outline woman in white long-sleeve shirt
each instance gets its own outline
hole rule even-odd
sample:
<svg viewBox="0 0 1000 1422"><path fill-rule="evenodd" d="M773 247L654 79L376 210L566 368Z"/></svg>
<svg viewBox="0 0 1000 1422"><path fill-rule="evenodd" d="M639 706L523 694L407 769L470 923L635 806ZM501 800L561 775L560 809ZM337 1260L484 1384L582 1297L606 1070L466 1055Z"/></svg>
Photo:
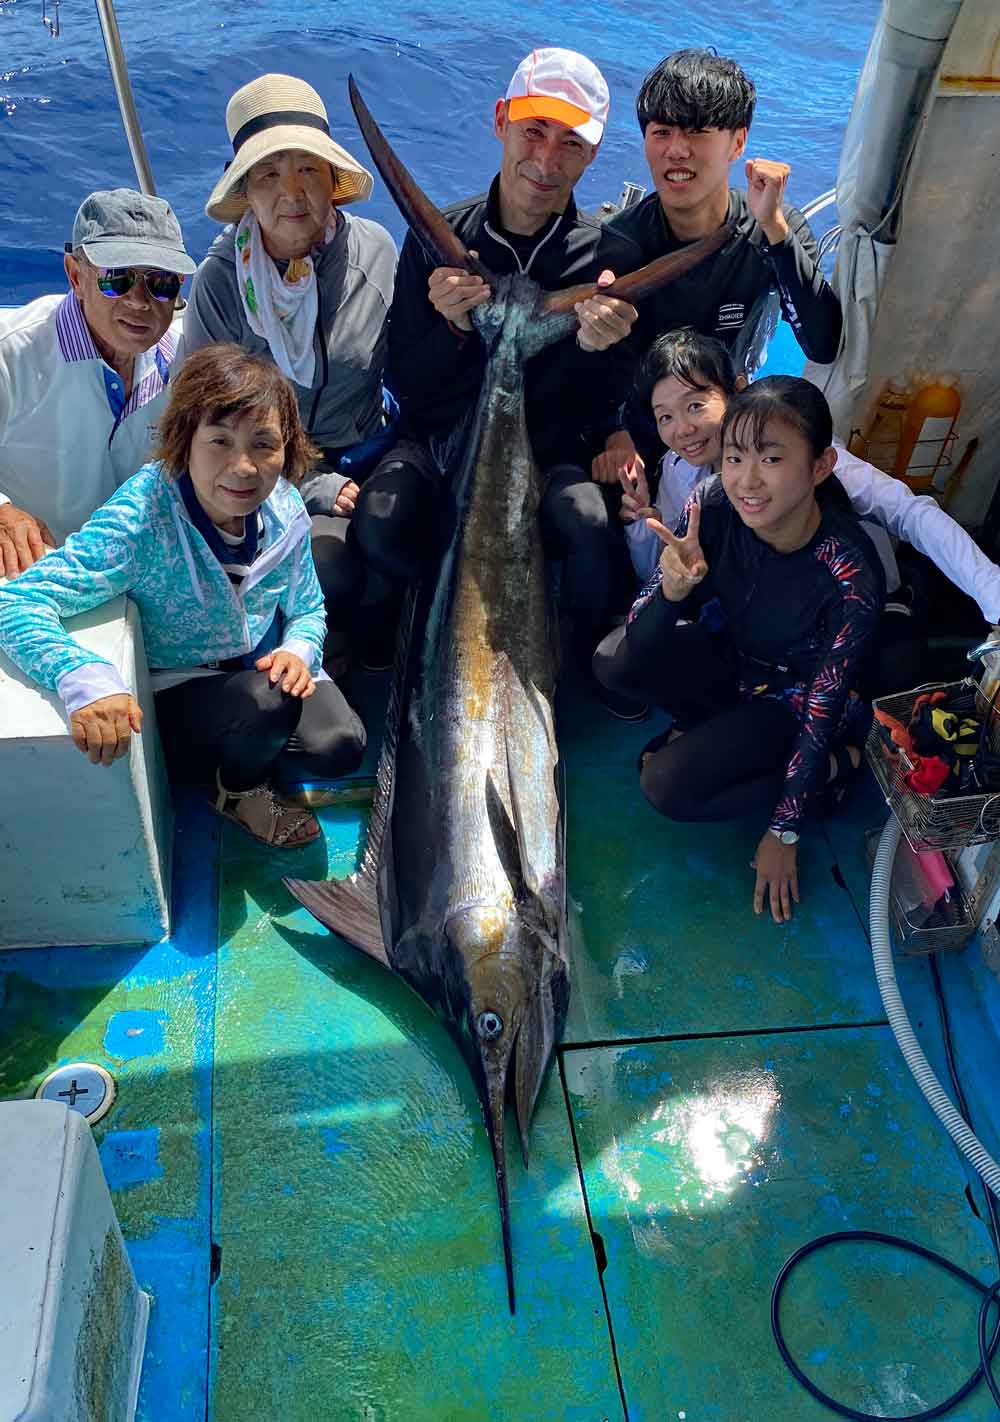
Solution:
<svg viewBox="0 0 1000 1422"><path fill-rule="evenodd" d="M686 328L662 336L649 351L639 374L640 398L651 403L660 438L666 446L655 498L651 498L644 472L637 464L626 478L621 512L631 558L640 584L654 573L662 545L645 520L653 516L670 529L676 526L690 493L700 482L716 476L721 459L720 430L729 400L747 382L736 374L728 352L721 342ZM929 495L916 496L902 481L888 476L834 442L839 456L834 471L880 554L886 574L888 596L880 645L873 658L876 687L881 694L899 689L920 673L915 665L920 646L919 629L912 627L908 609L900 600L901 581L890 538L906 542L930 559L949 580L977 602L988 624L1000 623L1000 569L982 552L965 531ZM595 656L595 672L606 685L613 681L613 654L621 637L620 629L604 641Z"/></svg>

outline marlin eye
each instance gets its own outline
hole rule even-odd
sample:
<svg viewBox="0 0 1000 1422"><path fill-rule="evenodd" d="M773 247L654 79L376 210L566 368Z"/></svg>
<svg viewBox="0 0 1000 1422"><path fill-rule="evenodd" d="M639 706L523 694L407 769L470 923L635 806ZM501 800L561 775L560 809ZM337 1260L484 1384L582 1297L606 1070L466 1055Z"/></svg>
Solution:
<svg viewBox="0 0 1000 1422"><path fill-rule="evenodd" d="M504 1026L502 1019L493 1011L485 1011L478 1017L477 1026L479 1034L488 1041L494 1040L502 1033Z"/></svg>

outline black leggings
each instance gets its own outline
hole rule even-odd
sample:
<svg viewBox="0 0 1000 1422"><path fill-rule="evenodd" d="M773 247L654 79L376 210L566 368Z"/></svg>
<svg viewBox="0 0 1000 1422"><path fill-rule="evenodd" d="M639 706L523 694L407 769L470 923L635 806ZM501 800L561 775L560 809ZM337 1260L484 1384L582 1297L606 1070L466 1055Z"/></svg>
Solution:
<svg viewBox="0 0 1000 1422"><path fill-rule="evenodd" d="M708 633L701 624L682 624L674 628L662 645L662 654L655 663L637 657L627 638L625 627L619 627L606 636L593 653L593 669L596 677L604 686L627 697L661 706L670 713L679 728L687 730L736 700L738 693L736 662L731 644L725 636Z"/></svg>
<svg viewBox="0 0 1000 1422"><path fill-rule="evenodd" d="M315 567L327 610L328 620L344 620L360 600L364 581L364 570L362 561L348 536L351 520L340 516L321 515L313 515L311 522L311 546Z"/></svg>
<svg viewBox="0 0 1000 1422"><path fill-rule="evenodd" d="M640 785L649 802L665 816L678 821L704 822L770 815L780 798L790 753L800 730L800 721L784 703L768 698L739 702L735 665L730 647L695 623L675 628L664 642L662 658L655 667L637 666L628 646L625 628L619 628L603 641L594 656L594 672L603 684L626 695L654 701L675 716L675 724L686 733L650 754L640 772Z"/></svg>
<svg viewBox="0 0 1000 1422"><path fill-rule="evenodd" d="M428 449L414 440L402 439L383 459L361 488L352 521L352 536L367 566L395 586L418 580L426 568L447 546L454 524L455 509L451 489L440 473Z"/></svg>
<svg viewBox="0 0 1000 1422"><path fill-rule="evenodd" d="M665 816L678 821L705 822L769 816L780 799L789 757L800 728L800 721L786 705L767 697L734 704L656 751L646 760L640 775L641 788L651 804Z"/></svg>
<svg viewBox="0 0 1000 1422"><path fill-rule="evenodd" d="M395 590L372 568L366 568L353 527L354 520L339 516L313 515L312 521L311 548L326 609L328 627L325 648L326 656L333 656L352 650L364 659L373 642L378 643L395 624L399 609L399 598Z"/></svg>
<svg viewBox="0 0 1000 1422"><path fill-rule="evenodd" d="M333 681L317 681L314 694L305 700L289 696L269 683L267 672L244 670L191 679L155 695L158 727L172 779L214 784L216 774L225 788L241 792L269 780L279 789L313 778L335 778L357 768L366 747L366 733L360 720Z"/></svg>
<svg viewBox="0 0 1000 1422"><path fill-rule="evenodd" d="M561 603L574 623L592 626L600 636L609 624L612 612L628 608L634 594L634 575L619 514L622 492L618 485L604 485L593 480L588 470L576 465L562 464L550 468L539 512L540 521L549 557L562 561Z"/></svg>
<svg viewBox="0 0 1000 1422"><path fill-rule="evenodd" d="M723 636L709 638L712 656L702 655L706 635L699 625L674 628L674 656L665 656L654 666L639 663L628 651L623 627L615 630L600 643L593 655L593 670L599 681L610 689L637 700L653 702L670 710L681 725L693 724L718 706L730 690L734 674L732 654ZM928 679L926 642L915 619L888 609L881 616L867 654L859 671L859 694L867 701L907 690ZM698 675L679 685L674 665L684 666L688 654L697 657Z"/></svg>
<svg viewBox="0 0 1000 1422"><path fill-rule="evenodd" d="M866 700L892 695L912 688L927 680L928 646L919 620L903 612L886 609L881 616L867 656L862 666L859 690Z"/></svg>

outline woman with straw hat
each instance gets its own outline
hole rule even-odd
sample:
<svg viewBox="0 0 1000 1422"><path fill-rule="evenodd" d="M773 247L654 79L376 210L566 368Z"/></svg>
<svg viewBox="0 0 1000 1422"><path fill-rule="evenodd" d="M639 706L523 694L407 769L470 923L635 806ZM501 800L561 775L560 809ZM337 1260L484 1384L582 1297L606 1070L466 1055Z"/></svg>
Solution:
<svg viewBox="0 0 1000 1422"><path fill-rule="evenodd" d="M234 154L205 204L208 217L229 224L212 245L194 277L184 323L184 353L214 342L235 342L254 353L269 356L293 383L305 432L323 452L323 464L301 490L313 519L313 553L333 626L361 596L362 564L345 537L361 479L393 441L391 400L381 386L396 253L391 237L379 224L343 211L346 206L371 196L373 176L331 137L326 109L318 93L304 80L270 73L241 87L227 103L226 124Z"/></svg>

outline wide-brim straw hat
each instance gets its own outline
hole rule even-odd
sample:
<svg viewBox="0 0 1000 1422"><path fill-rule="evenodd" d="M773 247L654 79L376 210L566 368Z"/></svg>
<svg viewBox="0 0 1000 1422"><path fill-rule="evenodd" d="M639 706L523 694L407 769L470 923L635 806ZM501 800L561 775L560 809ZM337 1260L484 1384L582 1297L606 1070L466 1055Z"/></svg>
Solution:
<svg viewBox="0 0 1000 1422"><path fill-rule="evenodd" d="M210 218L223 223L239 221L248 207L248 199L233 189L257 162L282 150L303 150L330 163L335 174L334 202L341 205L369 198L373 188L373 176L330 136L327 111L318 93L307 82L288 75L267 74L246 84L231 97L226 110L227 129L235 154L214 188L204 210Z"/></svg>

